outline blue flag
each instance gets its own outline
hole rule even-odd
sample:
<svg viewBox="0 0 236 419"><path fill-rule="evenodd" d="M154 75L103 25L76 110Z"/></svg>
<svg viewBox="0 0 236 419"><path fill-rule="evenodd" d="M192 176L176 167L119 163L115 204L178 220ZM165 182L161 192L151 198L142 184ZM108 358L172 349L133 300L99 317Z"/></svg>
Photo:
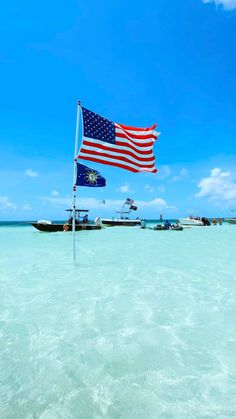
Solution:
<svg viewBox="0 0 236 419"><path fill-rule="evenodd" d="M91 169L83 164L77 163L77 175L76 184L77 186L98 187L104 187L106 184L106 179L102 177L100 173L97 170Z"/></svg>

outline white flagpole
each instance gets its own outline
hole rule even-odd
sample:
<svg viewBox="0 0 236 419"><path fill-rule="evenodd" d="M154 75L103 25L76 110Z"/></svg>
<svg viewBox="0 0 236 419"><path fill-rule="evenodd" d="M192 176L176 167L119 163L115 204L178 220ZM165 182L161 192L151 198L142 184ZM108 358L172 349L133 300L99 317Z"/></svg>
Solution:
<svg viewBox="0 0 236 419"><path fill-rule="evenodd" d="M75 229L76 209L76 189L77 169L77 164L78 146L79 128L80 118L81 104L79 100L78 102L77 110L76 123L75 143L74 156L74 167L73 188L73 196L72 213L72 217L73 217L72 221L72 225L73 245L73 259L75 262L76 258L75 239Z"/></svg>

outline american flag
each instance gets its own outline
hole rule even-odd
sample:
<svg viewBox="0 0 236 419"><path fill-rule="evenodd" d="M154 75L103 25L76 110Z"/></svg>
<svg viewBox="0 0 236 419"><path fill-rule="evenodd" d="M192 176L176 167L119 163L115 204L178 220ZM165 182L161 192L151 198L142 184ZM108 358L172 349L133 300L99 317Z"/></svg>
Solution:
<svg viewBox="0 0 236 419"><path fill-rule="evenodd" d="M124 204L127 205L132 205L134 202L134 200L130 198L127 198Z"/></svg>
<svg viewBox="0 0 236 419"><path fill-rule="evenodd" d="M109 120L93 112L82 107L83 123L83 135L81 147L78 156L79 159L86 160L118 167L124 169L134 172L149 172L156 173L157 171L154 165L155 159L153 152L153 145L159 134L155 131L156 125L146 128L139 128L127 126L109 121Z"/></svg>

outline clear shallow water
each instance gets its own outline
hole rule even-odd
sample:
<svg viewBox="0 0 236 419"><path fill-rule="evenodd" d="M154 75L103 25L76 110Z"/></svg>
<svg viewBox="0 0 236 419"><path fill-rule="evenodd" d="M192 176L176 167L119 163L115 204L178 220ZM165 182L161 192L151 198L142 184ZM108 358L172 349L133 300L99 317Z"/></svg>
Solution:
<svg viewBox="0 0 236 419"><path fill-rule="evenodd" d="M235 258L236 226L225 225L215 227L187 229L183 232L142 230L138 228L107 228L101 231L77 232L77 249L78 259L75 266L72 262L71 233L41 233L28 226L0 226L0 339L1 343L0 362L0 418L37 419L143 418L236 418L236 262Z"/></svg>

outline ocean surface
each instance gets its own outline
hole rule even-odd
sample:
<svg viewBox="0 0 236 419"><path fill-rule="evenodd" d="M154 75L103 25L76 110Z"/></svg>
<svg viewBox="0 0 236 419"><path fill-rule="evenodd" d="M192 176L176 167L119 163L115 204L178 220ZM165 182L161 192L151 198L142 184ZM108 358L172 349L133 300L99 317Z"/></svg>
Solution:
<svg viewBox="0 0 236 419"><path fill-rule="evenodd" d="M180 231L155 231L148 229L115 227L96 231L84 231L76 233L77 264L72 261L72 233L42 233L27 224L2 223L0 230L0 419L103 419L165 419L236 418L236 225L197 227Z"/></svg>

